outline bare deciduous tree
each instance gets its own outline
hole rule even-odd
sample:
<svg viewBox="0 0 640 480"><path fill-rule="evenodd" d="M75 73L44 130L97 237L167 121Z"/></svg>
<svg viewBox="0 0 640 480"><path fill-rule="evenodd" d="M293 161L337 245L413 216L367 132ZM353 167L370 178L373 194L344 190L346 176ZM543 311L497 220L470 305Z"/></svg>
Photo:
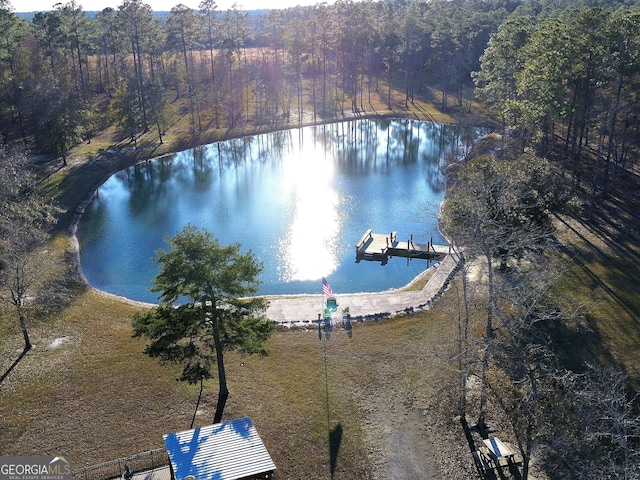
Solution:
<svg viewBox="0 0 640 480"><path fill-rule="evenodd" d="M562 385L568 398L564 406L563 419L557 422L542 452L545 463L549 465L558 477L593 480L605 478L636 479L640 478L640 421L635 404L637 399L630 392L628 376L614 367L588 363L582 373L568 373L562 377Z"/></svg>
<svg viewBox="0 0 640 480"><path fill-rule="evenodd" d="M26 153L5 148L0 151L0 300L14 308L18 319L24 340L23 356L31 347L25 310L27 297L41 274L40 263L33 258L33 249L47 239L47 228L54 220L55 206L38 191L36 179L29 167L29 162Z"/></svg>

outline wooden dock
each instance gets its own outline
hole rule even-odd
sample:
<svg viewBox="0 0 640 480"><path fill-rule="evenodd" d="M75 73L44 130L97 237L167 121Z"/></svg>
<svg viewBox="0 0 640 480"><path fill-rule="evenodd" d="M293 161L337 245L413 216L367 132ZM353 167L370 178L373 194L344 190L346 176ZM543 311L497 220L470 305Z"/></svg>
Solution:
<svg viewBox="0 0 640 480"><path fill-rule="evenodd" d="M386 264L389 258L395 256L409 258L415 258L439 261L452 251L449 245L436 245L431 241L425 244L413 243L413 235L406 241L398 241L397 232L393 231L388 234L373 233L371 229L368 229L355 246L356 254L356 263L362 260L377 261L381 261L383 265Z"/></svg>

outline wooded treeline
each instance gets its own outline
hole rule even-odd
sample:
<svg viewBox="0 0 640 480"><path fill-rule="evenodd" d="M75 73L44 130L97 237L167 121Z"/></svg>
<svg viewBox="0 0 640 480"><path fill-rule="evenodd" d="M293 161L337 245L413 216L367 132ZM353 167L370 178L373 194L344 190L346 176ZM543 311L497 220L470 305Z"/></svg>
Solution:
<svg viewBox="0 0 640 480"><path fill-rule="evenodd" d="M0 114L3 140L34 137L36 148L62 154L106 122L116 122L131 139L149 129L156 128L160 141L174 114L189 115L193 132L213 123L217 127L233 127L243 120L268 125L278 118L316 120L332 118L346 110L363 111L369 103L372 92L385 93L390 103L391 86L404 88L407 102L428 83L440 85L445 93L444 106L451 91L461 98L462 87L470 84L470 72L476 69L489 37L515 4L504 2L349 2L270 11L267 15L251 15L234 9L219 13L213 0L204 0L197 11L178 4L166 18L156 17L148 5L138 0L125 0L116 10L108 8L89 18L74 0L48 12L36 13L29 25L5 7L0 18L4 35L0 49L2 74Z"/></svg>
<svg viewBox="0 0 640 480"><path fill-rule="evenodd" d="M588 8L567 10L553 16L535 17L529 15L515 16L504 22L492 37L481 59L481 70L473 74L478 86L477 93L481 100L501 114L505 124L514 130L521 142L521 149L533 143L539 155L545 157L550 155L563 160L565 169L571 173L574 188L580 183L590 191L592 213L597 197L609 193L612 171L622 172L632 165L640 136L638 75L640 71L640 11L633 9Z"/></svg>
<svg viewBox="0 0 640 480"><path fill-rule="evenodd" d="M33 148L63 155L80 140L88 140L101 127L114 123L134 142L140 133L154 129L160 140L177 115L188 115L193 133L213 124L219 128L233 127L244 121L267 126L280 119L312 121L333 118L347 111L365 112L374 93L390 102L392 89L402 90L407 104L432 85L442 91L441 108L463 103L465 91L471 91L473 71L486 104L498 109L511 125L522 126L523 137L532 138L538 124L546 136L556 132L554 121L567 123L566 146L576 160L591 136L602 136L603 161L625 161L625 148L638 134L637 114L628 111L637 89L634 80L638 68L636 14L626 6L614 9L581 9L574 3L569 11L562 2L539 2L454 0L353 2L347 1L252 14L234 9L220 12L213 0L204 0L196 11L179 4L166 16L159 17L141 0L126 0L116 9L107 8L90 18L74 0L49 11L36 13L29 24L15 14L5 1L0 11L0 134L4 143L21 138Z"/></svg>

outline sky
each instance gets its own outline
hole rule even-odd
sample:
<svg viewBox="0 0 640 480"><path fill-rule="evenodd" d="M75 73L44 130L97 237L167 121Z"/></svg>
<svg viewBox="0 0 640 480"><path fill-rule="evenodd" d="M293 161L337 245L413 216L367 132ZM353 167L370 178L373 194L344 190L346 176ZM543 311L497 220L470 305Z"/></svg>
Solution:
<svg viewBox="0 0 640 480"><path fill-rule="evenodd" d="M224 11L231 8L235 2L240 10L267 9L283 9L300 5L311 5L321 3L323 0L215 0L219 10ZM57 3L67 3L68 0L9 0L15 12L47 11L53 10L53 6ZM170 11L171 8L179 4L183 4L196 10L201 0L147 0L143 2L149 5L153 11ZM76 0L76 3L82 7L84 11L100 11L108 7L116 8L123 3L123 0Z"/></svg>

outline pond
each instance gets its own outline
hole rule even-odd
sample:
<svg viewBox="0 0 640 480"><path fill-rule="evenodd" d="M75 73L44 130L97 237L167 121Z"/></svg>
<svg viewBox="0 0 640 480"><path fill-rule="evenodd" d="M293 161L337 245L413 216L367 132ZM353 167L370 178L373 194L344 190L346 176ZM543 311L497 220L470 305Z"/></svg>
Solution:
<svg viewBox="0 0 640 480"><path fill-rule="evenodd" d="M159 268L152 260L157 249L166 247L165 239L189 224L206 228L224 245L239 242L243 251L251 250L264 266L259 294L298 294L322 292L321 278L326 277L336 294L381 291L404 286L427 267L427 260L393 258L386 264L364 261L356 263L355 245L368 228L377 233L397 231L399 241L412 236L415 242L444 243L437 228L437 212L445 191L444 168L448 160L460 158L485 130L481 128L465 128L408 120L355 120L251 136L211 144L145 162L116 173L101 186L82 217L77 230L82 270L89 283L100 290L144 302L157 303L158 294L148 291Z"/></svg>

